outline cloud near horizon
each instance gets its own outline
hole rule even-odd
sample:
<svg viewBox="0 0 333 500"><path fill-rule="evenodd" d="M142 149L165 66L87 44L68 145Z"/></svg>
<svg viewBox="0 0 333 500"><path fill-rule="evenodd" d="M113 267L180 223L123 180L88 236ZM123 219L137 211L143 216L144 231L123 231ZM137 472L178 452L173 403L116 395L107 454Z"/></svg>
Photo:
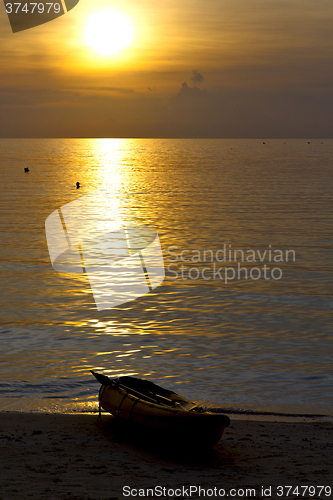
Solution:
<svg viewBox="0 0 333 500"><path fill-rule="evenodd" d="M190 86L184 81L179 91L169 98L153 93L139 93L132 91L120 95L117 89L108 91L102 90L93 93L42 89L28 89L23 93L21 88L12 88L2 89L0 96L0 107L2 111L2 119L0 125L0 136L5 137L224 137L228 138L245 137L312 137L324 138L332 136L333 126L331 118L333 110L333 99L331 94L306 92L300 93L287 92L282 95L273 92L247 91L237 89L216 93ZM311 122L306 119L309 115L313 116Z"/></svg>

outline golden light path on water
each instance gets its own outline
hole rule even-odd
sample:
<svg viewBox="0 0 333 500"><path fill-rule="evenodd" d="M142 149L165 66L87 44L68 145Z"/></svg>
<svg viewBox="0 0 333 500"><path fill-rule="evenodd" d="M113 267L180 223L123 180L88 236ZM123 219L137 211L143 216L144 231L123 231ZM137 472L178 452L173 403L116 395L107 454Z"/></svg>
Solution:
<svg viewBox="0 0 333 500"><path fill-rule="evenodd" d="M81 281L84 286L82 293L89 293L88 278L97 309L107 309L122 304L146 294L160 284L164 278L164 267L162 253L157 232L152 228L144 224L144 216L140 211L141 200L136 197L145 193L123 191L121 188L125 183L122 167L124 152L120 150L120 140L101 139L94 145L93 156L103 166L84 178L85 194L76 200L62 206L60 210L67 241L64 241L63 232L58 229L58 214L54 213L48 219L46 225L47 240L49 250L58 249L52 260L54 269L62 273L79 273L84 275ZM96 184L102 186L98 191L92 191L87 187ZM70 249L60 253L60 248L66 247L70 241Z"/></svg>
<svg viewBox="0 0 333 500"><path fill-rule="evenodd" d="M94 232L96 224L102 223L102 229L107 229L103 224L103 219L108 217L110 213L119 214L120 222L131 223L137 223L143 220L146 214L141 214L140 200L133 203L137 194L142 195L146 194L131 191L127 192L129 184L136 185L132 170L128 164L128 153L133 150L132 140L110 139L99 139L91 141L89 145L91 149L91 156L99 168L85 169L83 180L84 196L97 192L111 193L115 196L110 198L110 203L107 207L100 204L96 207L99 220L92 219L90 231ZM133 333L132 326L129 321L128 328L124 327L123 320L119 324L116 320L102 321L91 319L86 322L64 322L72 328L84 328L89 327L93 329L95 335L129 336ZM95 357L103 356L107 358L112 356L117 364L122 362L122 358L126 358L147 348L145 344L138 349L119 350L95 353ZM87 274L69 275L69 279L75 280L81 287L80 292L83 294L92 295ZM139 375L136 371L129 371L122 368L115 368L106 371L110 376L133 375ZM143 360L158 355L163 355L163 350L159 350L157 345L149 345L154 351L149 355L142 356ZM151 321L139 328L139 335L149 335L149 329L153 326ZM77 374L83 371L81 366L72 368L70 373ZM105 366L92 365L88 368L105 370ZM165 352L175 352L179 349L175 348L166 350ZM152 375L151 370L143 374L148 377ZM125 308L130 316L130 305ZM125 341L123 348L132 344ZM177 375L170 375L166 378L174 377ZM82 373L86 374L87 366ZM86 231L89 232L89 226ZM98 190L94 191L97 186Z"/></svg>

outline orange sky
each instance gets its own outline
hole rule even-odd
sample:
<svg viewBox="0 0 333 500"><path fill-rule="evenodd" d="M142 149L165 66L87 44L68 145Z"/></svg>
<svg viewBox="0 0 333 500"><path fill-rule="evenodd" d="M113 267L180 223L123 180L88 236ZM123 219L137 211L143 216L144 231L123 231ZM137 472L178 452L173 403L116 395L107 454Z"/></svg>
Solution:
<svg viewBox="0 0 333 500"><path fill-rule="evenodd" d="M4 7L0 4L0 40L1 44L0 101L1 112L0 135L4 137L286 137L332 137L333 25L333 3L326 0L311 2L307 0L194 0L153 2L149 0L97 1L80 0L79 4L65 15L46 24L13 34ZM132 44L114 55L104 56L86 45L85 28L91 15L110 7L125 15L131 23L133 30Z"/></svg>

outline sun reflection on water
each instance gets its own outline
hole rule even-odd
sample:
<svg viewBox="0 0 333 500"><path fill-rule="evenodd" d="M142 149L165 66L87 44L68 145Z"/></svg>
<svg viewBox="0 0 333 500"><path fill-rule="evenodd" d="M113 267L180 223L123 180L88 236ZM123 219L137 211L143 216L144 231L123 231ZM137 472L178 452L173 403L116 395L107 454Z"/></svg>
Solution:
<svg viewBox="0 0 333 500"><path fill-rule="evenodd" d="M121 167L126 153L124 152L123 143L121 139L98 139L94 144L95 148L94 152L100 163L102 163L102 167L98 172L99 181L101 182L104 189L111 190L115 192L119 192L123 184L124 179L121 171Z"/></svg>

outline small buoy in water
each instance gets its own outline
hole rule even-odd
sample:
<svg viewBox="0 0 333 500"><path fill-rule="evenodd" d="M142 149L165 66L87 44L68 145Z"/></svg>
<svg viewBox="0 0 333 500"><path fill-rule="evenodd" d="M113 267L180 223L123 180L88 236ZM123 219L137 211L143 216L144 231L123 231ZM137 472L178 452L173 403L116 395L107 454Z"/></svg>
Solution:
<svg viewBox="0 0 333 500"><path fill-rule="evenodd" d="M310 144L310 142L307 143Z"/></svg>
<svg viewBox="0 0 333 500"><path fill-rule="evenodd" d="M80 183L78 182L76 182L76 188L79 189L80 187Z"/></svg>
<svg viewBox="0 0 333 500"><path fill-rule="evenodd" d="M30 171L28 167L25 167L24 170L25 172L29 172Z"/></svg>
<svg viewBox="0 0 333 500"><path fill-rule="evenodd" d="M265 144L265 142L262 143Z"/></svg>

